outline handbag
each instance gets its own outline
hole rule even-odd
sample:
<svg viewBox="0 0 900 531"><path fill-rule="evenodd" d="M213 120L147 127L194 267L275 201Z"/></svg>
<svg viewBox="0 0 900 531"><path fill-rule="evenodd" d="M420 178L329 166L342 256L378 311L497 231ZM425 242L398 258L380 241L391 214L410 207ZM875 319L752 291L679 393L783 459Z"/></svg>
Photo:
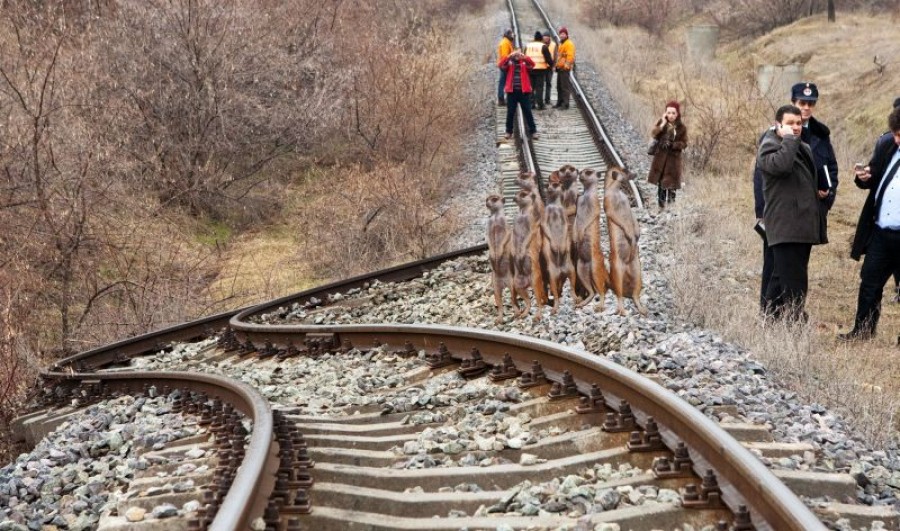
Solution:
<svg viewBox="0 0 900 531"><path fill-rule="evenodd" d="M656 154L657 154L659 146L659 141L658 140L654 138L649 143L647 149L647 154L652 156Z"/></svg>

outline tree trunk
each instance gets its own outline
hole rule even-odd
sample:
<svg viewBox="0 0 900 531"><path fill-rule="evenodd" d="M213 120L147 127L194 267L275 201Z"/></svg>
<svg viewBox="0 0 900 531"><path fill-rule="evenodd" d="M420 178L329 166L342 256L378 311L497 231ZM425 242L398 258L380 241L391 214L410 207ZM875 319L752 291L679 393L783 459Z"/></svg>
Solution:
<svg viewBox="0 0 900 531"><path fill-rule="evenodd" d="M828 20L830 22L835 22L836 18L835 13L835 4L834 0L828 0L827 4Z"/></svg>

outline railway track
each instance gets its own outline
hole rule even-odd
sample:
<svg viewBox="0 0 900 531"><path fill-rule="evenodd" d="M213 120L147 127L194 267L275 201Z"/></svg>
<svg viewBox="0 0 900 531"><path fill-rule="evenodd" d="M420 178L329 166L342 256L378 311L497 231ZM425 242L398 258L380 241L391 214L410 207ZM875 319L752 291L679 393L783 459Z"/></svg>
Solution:
<svg viewBox="0 0 900 531"><path fill-rule="evenodd" d="M229 312L99 348L62 360L44 374L43 407L18 421L22 436L35 443L51 431L75 423L87 412L138 403L137 412L178 427L177 434L135 451L133 458L145 468L105 485L120 490L97 524L100 529L523 529L528 528L619 529L823 529L822 523L794 493L726 430L664 388L601 357L548 342L505 333L442 326L291 324L270 319L298 308L310 315L330 307L350 309L377 286L417 280L443 263L484 255L483 245L300 292L256 307ZM554 166L559 143L605 136L601 131L573 134L578 115L592 114L576 80L577 110L560 111L541 128L543 136L514 158L531 161L535 170ZM585 156L585 163L621 164L611 146ZM517 13L530 7L524 0L508 3ZM531 24L553 25L533 11ZM560 135L548 130L555 119Z"/></svg>
<svg viewBox="0 0 900 531"><path fill-rule="evenodd" d="M500 147L501 193L505 200L505 209L510 219L514 218L517 208L513 198L518 191L516 178L521 171L533 172L537 176L542 195L545 187L545 181L550 172L566 164L579 168L593 168L602 176L610 166L626 168L625 164L604 129L588 98L578 82L577 73L572 71L572 103L569 109L556 109L548 105L544 111L534 110L533 115L541 138L533 140L527 138L522 111L517 112L515 135L516 150L504 142L506 113L506 107L498 107L496 111L496 124L497 142ZM534 0L507 0L511 23L516 39L515 45L523 49L533 31L551 31L554 39L560 41L553 22L539 3ZM637 187L632 181L630 187L633 206L643 209L643 200ZM555 75L550 97L555 102L557 98ZM581 192L580 183L576 183Z"/></svg>

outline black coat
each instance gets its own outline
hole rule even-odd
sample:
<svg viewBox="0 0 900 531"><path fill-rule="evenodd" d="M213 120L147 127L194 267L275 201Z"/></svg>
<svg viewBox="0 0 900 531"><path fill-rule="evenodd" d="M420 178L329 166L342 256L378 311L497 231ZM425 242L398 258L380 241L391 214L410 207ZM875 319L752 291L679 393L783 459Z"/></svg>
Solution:
<svg viewBox="0 0 900 531"><path fill-rule="evenodd" d="M820 213L815 170L812 155L808 146L795 136L789 135L782 138L773 130L768 130L764 136L758 150L757 163L762 173L765 204L763 219L766 227L766 235L769 247L784 243L806 243L814 245L826 243L824 221Z"/></svg>
<svg viewBox="0 0 900 531"><path fill-rule="evenodd" d="M823 243L827 243L827 214L835 200L838 183L838 168L833 148L830 141L830 129L813 117L808 121L808 127L804 127L801 133L801 139L810 146L816 170L816 177L819 191L828 189L828 179L823 168L827 166L832 185L828 196L820 200L820 215L824 229ZM757 163L754 167L753 177L755 212L756 218L762 218L765 204L763 193L763 182L762 173ZM758 144L763 140L765 133L759 139Z"/></svg>
<svg viewBox="0 0 900 531"><path fill-rule="evenodd" d="M819 190L829 190L828 183L825 172L824 167L828 167L828 176L831 180L832 184L829 195L821 200L829 210L834 203L838 180L838 167L833 147L830 141L830 129L822 123L811 117L801 133L801 139L809 145L814 159Z"/></svg>
<svg viewBox="0 0 900 531"><path fill-rule="evenodd" d="M890 162L898 147L894 141L884 141L884 135L877 143L872 157L869 163L871 178L864 182L856 178L854 182L860 189L868 189L869 193L862 209L851 249L851 258L858 260L865 254L873 233L875 222L875 195L879 185L887 170Z"/></svg>

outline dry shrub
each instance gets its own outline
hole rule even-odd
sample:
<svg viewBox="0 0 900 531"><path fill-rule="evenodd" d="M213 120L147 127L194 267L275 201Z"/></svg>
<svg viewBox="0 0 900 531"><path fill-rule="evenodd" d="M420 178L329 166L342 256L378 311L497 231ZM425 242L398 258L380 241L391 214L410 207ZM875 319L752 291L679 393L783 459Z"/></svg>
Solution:
<svg viewBox="0 0 900 531"><path fill-rule="evenodd" d="M675 16L683 12L685 6L683 1L675 0L599 0L590 3L582 8L588 22L593 25L598 26L606 24L617 26L637 26L656 36L666 30Z"/></svg>
<svg viewBox="0 0 900 531"><path fill-rule="evenodd" d="M319 207L306 213L305 226L325 226L333 220L340 219L345 221L321 233L314 244L319 257L318 266L324 277L340 278L373 270L378 266L427 257L446 250L445 245L457 227L457 216L439 200L447 194L447 182L437 174L413 171L410 166L385 164L367 171L358 166L333 170L328 178L329 187L313 200Z"/></svg>
<svg viewBox="0 0 900 531"><path fill-rule="evenodd" d="M193 213L237 223L265 219L278 212L278 192L266 189L273 179L287 178L287 169L274 163L288 154L313 145L319 123L327 123L336 102L328 97L328 56L322 49L324 32L317 31L322 18L333 14L332 2L295 1L271 4L261 10L256 2L203 0L185 3L123 2L115 17L105 20L104 34L114 45L103 49L105 79L99 95L118 104L109 118L125 142L134 166L131 176L139 187L156 192L161 201L186 206Z"/></svg>
<svg viewBox="0 0 900 531"><path fill-rule="evenodd" d="M680 68L677 77L679 100L686 104L685 121L697 125L697 134L690 135L690 147L686 159L696 171L703 171L708 168L722 170L733 167L734 162L724 155L733 146L748 145L752 146L755 141L753 134L759 135L759 123L765 123L765 102L760 98L753 72L750 68L740 69L747 74L739 78L718 64L694 63L682 57L679 63Z"/></svg>

